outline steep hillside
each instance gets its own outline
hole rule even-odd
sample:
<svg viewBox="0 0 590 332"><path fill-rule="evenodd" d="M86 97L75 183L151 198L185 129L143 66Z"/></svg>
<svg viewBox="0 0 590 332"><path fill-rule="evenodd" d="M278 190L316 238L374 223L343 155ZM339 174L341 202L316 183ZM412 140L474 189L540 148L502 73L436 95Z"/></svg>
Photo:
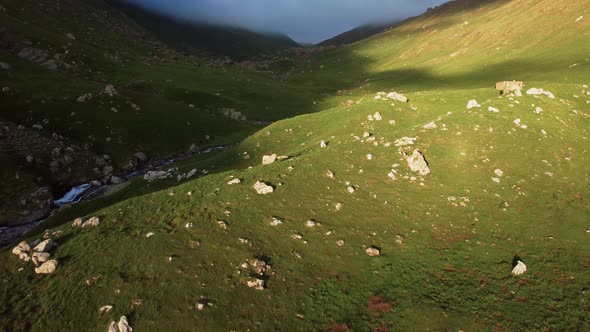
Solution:
<svg viewBox="0 0 590 332"><path fill-rule="evenodd" d="M458 1L449 3L382 34L340 49L302 55L281 88L260 74L244 72L252 80L233 82L236 72L196 69L182 79L191 82L218 74L218 89L232 81L231 101L249 100L252 83L271 90L264 100L290 119L275 122L251 135L233 149L176 162L180 174L197 168L203 176L197 179L133 180L119 193L63 209L26 238L30 242L46 234L58 244L50 253L60 263L53 275L36 275L32 265L7 252L0 255L3 290L0 294L0 328L8 330L106 330L110 323L125 314L135 330L213 331L224 330L373 331L452 331L531 330L584 331L590 329L588 292L590 260L590 179L588 174L590 129L590 19L590 3L576 0ZM524 80L524 89L501 94L495 88L496 81ZM71 226L75 218L100 217L100 225L84 229ZM253 186L260 180L274 189L263 196ZM523 275L511 273L519 261L527 266ZM186 70L189 65L172 63L161 68ZM263 166L263 156L277 154L275 162ZM296 115L309 110L323 110L314 114Z"/></svg>
<svg viewBox="0 0 590 332"><path fill-rule="evenodd" d="M256 33L246 29L202 23L181 22L149 11L125 1L117 0L108 0L112 5L119 8L152 33L171 47L179 51L197 54L212 54L220 56L227 56L236 60L243 60L264 54L271 54L289 48L300 46L287 36Z"/></svg>
<svg viewBox="0 0 590 332"><path fill-rule="evenodd" d="M148 169L164 159L211 146L236 143L272 121L314 110L313 100L319 99L313 91L303 91L278 80L280 73L251 71L237 65L227 66L217 62L183 55L170 50L147 31L116 9L101 0L64 0L44 2L7 0L2 2L0 41L0 88L0 112L2 148L0 154L3 186L0 195L0 225L28 223L48 213L52 197L56 199L72 186L95 180L109 184L111 175L123 176L137 169ZM139 151L146 155L147 161L136 158ZM37 190L51 193L37 198ZM281 98L292 100L288 105L283 105Z"/></svg>

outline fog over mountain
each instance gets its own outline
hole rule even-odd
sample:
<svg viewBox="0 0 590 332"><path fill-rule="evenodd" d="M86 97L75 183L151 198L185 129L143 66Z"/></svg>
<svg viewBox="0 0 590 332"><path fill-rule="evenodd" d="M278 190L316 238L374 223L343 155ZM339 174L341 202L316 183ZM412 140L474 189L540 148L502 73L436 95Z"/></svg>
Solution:
<svg viewBox="0 0 590 332"><path fill-rule="evenodd" d="M424 12L427 8L443 4L446 0L292 0L251 0L247 1L239 0L125 0L155 11L186 20L214 23L243 27L262 32L273 32L286 34L298 42L307 43L316 43L356 27L369 23L377 23L390 22L403 19Z"/></svg>

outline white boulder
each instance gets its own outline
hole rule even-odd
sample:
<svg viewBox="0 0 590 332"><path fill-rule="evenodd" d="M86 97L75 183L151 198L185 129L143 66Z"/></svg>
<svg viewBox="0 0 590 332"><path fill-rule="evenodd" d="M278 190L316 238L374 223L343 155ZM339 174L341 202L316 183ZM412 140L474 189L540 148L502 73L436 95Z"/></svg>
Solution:
<svg viewBox="0 0 590 332"><path fill-rule="evenodd" d="M426 175L430 173L431 171L427 162L424 156L420 150L416 149L415 149L412 155L408 157L407 158L407 162L412 172L418 172L422 175Z"/></svg>

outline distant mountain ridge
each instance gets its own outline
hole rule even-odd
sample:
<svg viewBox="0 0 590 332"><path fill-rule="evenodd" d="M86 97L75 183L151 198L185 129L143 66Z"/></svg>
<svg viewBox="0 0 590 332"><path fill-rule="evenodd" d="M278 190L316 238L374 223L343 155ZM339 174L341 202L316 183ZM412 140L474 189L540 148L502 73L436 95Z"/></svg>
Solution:
<svg viewBox="0 0 590 332"><path fill-rule="evenodd" d="M110 4L119 9L167 45L179 51L195 54L206 54L222 56L227 56L236 60L244 60L262 54L271 54L288 48L299 47L299 44L287 36L278 34L267 34L255 32L242 28L205 23L182 21L156 13L122 0L105 0Z"/></svg>

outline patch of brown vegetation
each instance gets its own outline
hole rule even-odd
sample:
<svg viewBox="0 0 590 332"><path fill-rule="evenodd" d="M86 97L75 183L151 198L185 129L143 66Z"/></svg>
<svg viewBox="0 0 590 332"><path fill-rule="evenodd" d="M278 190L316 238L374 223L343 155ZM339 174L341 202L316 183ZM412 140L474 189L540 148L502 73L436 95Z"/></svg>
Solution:
<svg viewBox="0 0 590 332"><path fill-rule="evenodd" d="M344 323L340 324L333 324L326 329L325 330L325 331L330 332L352 332L352 330Z"/></svg>
<svg viewBox="0 0 590 332"><path fill-rule="evenodd" d="M383 295L378 295L371 297L368 301L368 308L370 311L387 312L391 311L393 305L387 301Z"/></svg>

